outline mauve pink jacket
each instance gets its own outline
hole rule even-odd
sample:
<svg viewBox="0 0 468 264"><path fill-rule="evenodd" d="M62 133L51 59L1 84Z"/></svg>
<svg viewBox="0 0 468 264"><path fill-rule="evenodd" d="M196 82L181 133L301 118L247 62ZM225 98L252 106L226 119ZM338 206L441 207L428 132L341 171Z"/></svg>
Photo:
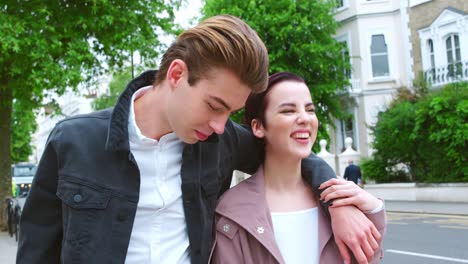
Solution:
<svg viewBox="0 0 468 264"><path fill-rule="evenodd" d="M222 196L216 209L215 234L215 239L209 263L220 264L238 264L285 263L275 240L270 211L265 198L263 170L261 166L256 173L250 177L229 190ZM330 220L318 205L319 243L320 264L327 264L344 263L334 240ZM383 236L386 228L386 220L385 209L380 212L367 216ZM376 252L373 260L369 263L378 263L383 255L381 246Z"/></svg>

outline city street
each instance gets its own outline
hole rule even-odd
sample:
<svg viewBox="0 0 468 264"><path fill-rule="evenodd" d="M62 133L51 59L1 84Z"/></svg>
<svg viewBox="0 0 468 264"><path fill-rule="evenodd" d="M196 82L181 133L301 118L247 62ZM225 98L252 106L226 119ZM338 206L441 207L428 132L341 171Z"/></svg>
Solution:
<svg viewBox="0 0 468 264"><path fill-rule="evenodd" d="M384 243L384 260L380 263L389 264L404 264L408 263L415 264L425 264L464 263L468 263L468 216L438 215L430 214L398 213L388 212L388 228Z"/></svg>

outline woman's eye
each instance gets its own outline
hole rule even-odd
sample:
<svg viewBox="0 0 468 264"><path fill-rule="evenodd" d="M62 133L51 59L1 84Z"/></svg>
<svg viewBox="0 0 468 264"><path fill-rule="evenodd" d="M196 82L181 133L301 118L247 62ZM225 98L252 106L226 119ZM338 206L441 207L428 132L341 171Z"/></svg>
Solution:
<svg viewBox="0 0 468 264"><path fill-rule="evenodd" d="M286 113L284 114L290 113L294 113L294 110L290 109L288 109L280 111L280 113Z"/></svg>
<svg viewBox="0 0 468 264"><path fill-rule="evenodd" d="M315 108L310 108L312 109L308 109L307 111L313 113L315 113Z"/></svg>

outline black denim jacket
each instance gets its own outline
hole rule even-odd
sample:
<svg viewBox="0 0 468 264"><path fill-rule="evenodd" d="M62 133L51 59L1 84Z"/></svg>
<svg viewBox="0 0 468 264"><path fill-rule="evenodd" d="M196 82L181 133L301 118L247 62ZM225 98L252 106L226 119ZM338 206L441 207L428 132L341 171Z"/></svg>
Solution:
<svg viewBox="0 0 468 264"><path fill-rule="evenodd" d="M114 108L74 117L59 122L50 134L22 214L17 259L17 263L25 264L38 263L84 263L89 264L124 263L127 251L139 197L140 176L138 167L130 150L128 138L128 121L130 101L133 93L140 88L153 84L156 71L147 71L131 82L121 96ZM192 145L186 145L183 151L181 172L184 209L190 244L191 263L203 264L207 263L212 243L214 212L217 198L229 188L233 170L237 169L249 173L254 173L263 158L249 129L228 120L224 135L212 135L208 140ZM312 155L303 161L303 174L316 189L319 184L335 176L333 170L322 160Z"/></svg>

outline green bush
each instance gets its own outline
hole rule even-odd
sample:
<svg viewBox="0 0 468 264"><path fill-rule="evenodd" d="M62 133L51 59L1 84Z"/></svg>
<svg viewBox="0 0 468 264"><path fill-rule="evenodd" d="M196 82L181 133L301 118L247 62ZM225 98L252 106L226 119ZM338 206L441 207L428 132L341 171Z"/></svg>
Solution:
<svg viewBox="0 0 468 264"><path fill-rule="evenodd" d="M363 181L366 182L370 179L376 180L377 183L384 182L390 182L392 178L388 178L388 174L387 174L385 169L385 165L381 160L375 159L363 159L365 160L361 160L359 165L361 169Z"/></svg>
<svg viewBox="0 0 468 264"><path fill-rule="evenodd" d="M464 182L468 181L468 169L466 165L466 144L468 137L468 82L448 85L438 92L429 96L418 102L418 107L415 118L415 127L410 137L421 142L424 138L425 144L421 150L428 167L421 176L424 182Z"/></svg>
<svg viewBox="0 0 468 264"><path fill-rule="evenodd" d="M451 84L436 92L412 97L407 97L408 93L404 91L405 96L397 98L391 105L388 110L379 114L377 124L373 128L375 153L373 159L365 162L364 167L364 173L378 182L391 182L412 180L418 182L468 182L468 169L466 165L466 144L468 137L468 83L461 83Z"/></svg>

